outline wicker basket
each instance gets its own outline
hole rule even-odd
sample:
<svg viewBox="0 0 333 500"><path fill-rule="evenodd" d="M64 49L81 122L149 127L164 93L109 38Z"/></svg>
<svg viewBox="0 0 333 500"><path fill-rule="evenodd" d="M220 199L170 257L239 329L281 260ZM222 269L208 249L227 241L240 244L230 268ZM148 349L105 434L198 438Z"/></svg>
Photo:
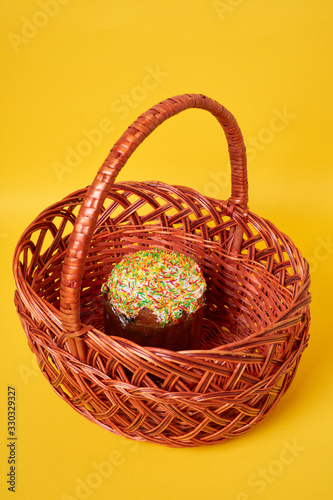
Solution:
<svg viewBox="0 0 333 500"><path fill-rule="evenodd" d="M80 414L111 432L135 439L176 447L184 447L214 444L241 434L257 424L274 408L293 380L301 355L307 345L310 319L309 266L291 240L270 222L247 210L248 193L245 146L235 118L220 104L203 95L189 94L167 99L144 113L131 125L114 146L91 185L72 194L43 211L25 231L17 244L13 264L16 286L15 303L31 349L36 355L40 369L58 395ZM204 318L204 336L201 350L177 352L140 346L122 338L106 336L103 332L101 285L113 267L124 255L151 246L172 249L190 255L200 264L208 284L207 299ZM118 172L141 142L162 122L188 108L202 108L214 115L224 130L228 144L231 166L232 197L225 201L208 198L189 188L156 182L114 182Z"/></svg>

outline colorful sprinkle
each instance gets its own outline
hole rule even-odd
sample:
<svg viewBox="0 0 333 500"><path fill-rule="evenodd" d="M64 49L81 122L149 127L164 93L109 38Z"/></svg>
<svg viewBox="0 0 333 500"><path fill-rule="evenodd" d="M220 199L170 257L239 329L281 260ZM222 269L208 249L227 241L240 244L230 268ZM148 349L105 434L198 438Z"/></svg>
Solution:
<svg viewBox="0 0 333 500"><path fill-rule="evenodd" d="M119 314L123 314L129 318L135 318L144 307L148 308L154 312L158 322L164 325L179 319L185 310L190 315L203 303L206 284L199 265L191 258L177 252L170 252L156 248L141 251L125 256L121 262L115 265L109 277L102 287L102 292L106 292L110 302Z"/></svg>

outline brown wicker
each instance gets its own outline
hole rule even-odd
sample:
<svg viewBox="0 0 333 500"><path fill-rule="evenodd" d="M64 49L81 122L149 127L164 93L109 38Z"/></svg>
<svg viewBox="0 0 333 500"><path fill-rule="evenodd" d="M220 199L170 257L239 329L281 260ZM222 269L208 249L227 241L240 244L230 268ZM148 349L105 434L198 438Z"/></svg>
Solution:
<svg viewBox="0 0 333 500"><path fill-rule="evenodd" d="M214 444L243 433L258 423L273 409L292 382L302 354L307 345L310 317L309 266L291 240L270 222L247 210L248 192L245 148L242 135L234 117L221 105L206 96L189 94L167 99L141 115L126 131L112 149L91 185L72 194L43 211L25 231L17 244L13 266L16 285L15 303L31 349L36 355L41 370L56 392L73 408L89 420L116 434L175 447L184 447ZM101 285L113 267L124 255L151 246L173 249L192 256L201 266L208 284L204 321L204 336L201 350L177 352L137 345L127 340L104 335ZM208 198L187 187L166 185L160 182L114 182L119 171L136 148L164 120L188 108L201 108L213 114L224 129L229 149L232 187L231 197L225 201Z"/></svg>

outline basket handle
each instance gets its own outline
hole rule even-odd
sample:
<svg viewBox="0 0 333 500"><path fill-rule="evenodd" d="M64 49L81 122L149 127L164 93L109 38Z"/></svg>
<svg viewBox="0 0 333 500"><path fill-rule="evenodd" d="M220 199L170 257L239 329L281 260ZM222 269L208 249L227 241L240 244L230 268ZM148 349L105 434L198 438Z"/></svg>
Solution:
<svg viewBox="0 0 333 500"><path fill-rule="evenodd" d="M129 127L115 144L99 170L93 182L88 189L82 204L70 237L62 269L60 289L60 310L63 328L68 336L69 348L72 354L83 361L85 360L85 348L82 339L84 332L80 320L80 300L82 276L86 258L96 222L105 199L119 172L131 155L144 139L159 125L169 118L188 108L201 108L210 112L218 121L224 130L228 145L231 167L231 193L230 202L241 207L246 208L248 201L248 191L246 157L246 151L241 131L233 115L219 103L201 94L186 94L167 99L156 105L138 117L136 121Z"/></svg>

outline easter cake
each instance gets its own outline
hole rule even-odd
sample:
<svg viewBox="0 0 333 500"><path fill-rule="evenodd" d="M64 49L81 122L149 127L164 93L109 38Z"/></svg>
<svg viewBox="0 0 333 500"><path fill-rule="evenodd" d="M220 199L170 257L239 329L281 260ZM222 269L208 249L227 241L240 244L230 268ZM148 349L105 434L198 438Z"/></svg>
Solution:
<svg viewBox="0 0 333 500"><path fill-rule="evenodd" d="M106 334L126 338L140 345L145 346L159 347L176 351L200 348L202 332L204 302L206 283L200 267L192 258L177 252L154 248L136 252L125 256L119 263L114 266L111 273L102 286L103 302L104 329Z"/></svg>

